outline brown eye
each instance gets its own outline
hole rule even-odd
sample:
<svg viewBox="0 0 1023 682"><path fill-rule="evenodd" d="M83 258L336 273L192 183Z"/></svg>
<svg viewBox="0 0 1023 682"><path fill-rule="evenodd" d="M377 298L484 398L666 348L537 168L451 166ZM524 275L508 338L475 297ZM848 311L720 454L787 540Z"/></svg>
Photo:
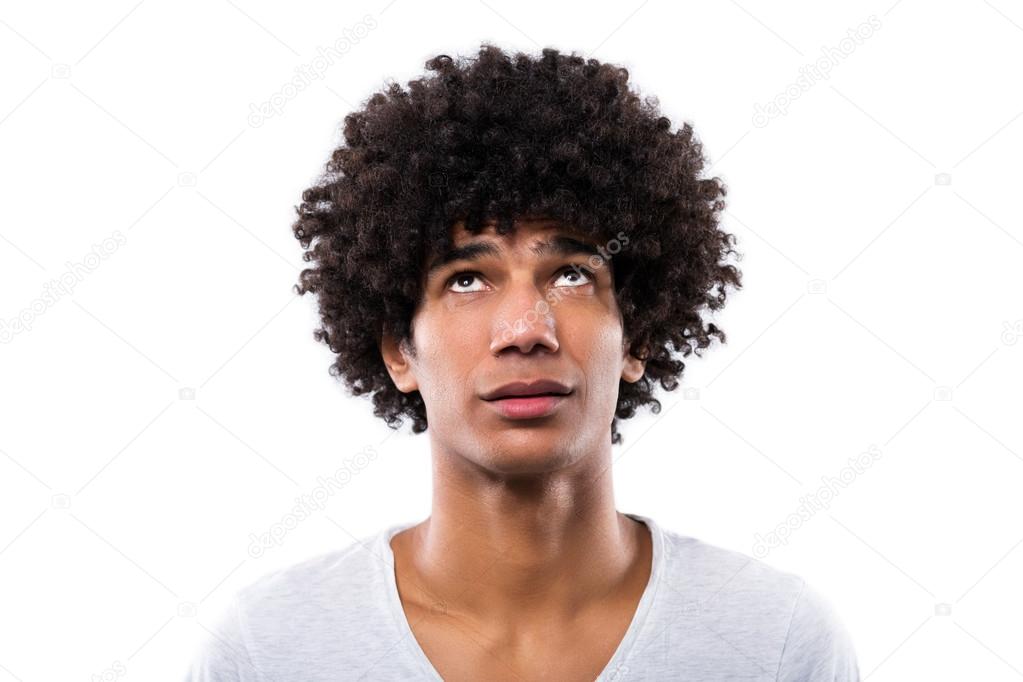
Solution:
<svg viewBox="0 0 1023 682"><path fill-rule="evenodd" d="M478 279L479 273L468 271L457 273L447 280L447 287L450 291L451 286L456 284L461 284L468 286L467 282ZM473 290L471 291L454 291L454 293L473 293L479 290Z"/></svg>
<svg viewBox="0 0 1023 682"><path fill-rule="evenodd" d="M574 265L563 269L560 274L559 278L565 276L571 276L576 278L572 283L567 286L574 287L581 286L593 282L594 276L591 271L578 265ZM580 272L587 277L586 281L579 281Z"/></svg>

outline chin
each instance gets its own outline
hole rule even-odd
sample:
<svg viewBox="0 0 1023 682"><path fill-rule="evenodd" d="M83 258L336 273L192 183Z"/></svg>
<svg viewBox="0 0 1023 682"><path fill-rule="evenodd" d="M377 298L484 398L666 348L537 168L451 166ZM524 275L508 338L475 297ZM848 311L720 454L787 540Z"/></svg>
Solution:
<svg viewBox="0 0 1023 682"><path fill-rule="evenodd" d="M519 433L508 432L490 437L484 441L476 464L490 471L500 474L540 474L552 472L571 466L577 460L577 454L550 433L519 430Z"/></svg>

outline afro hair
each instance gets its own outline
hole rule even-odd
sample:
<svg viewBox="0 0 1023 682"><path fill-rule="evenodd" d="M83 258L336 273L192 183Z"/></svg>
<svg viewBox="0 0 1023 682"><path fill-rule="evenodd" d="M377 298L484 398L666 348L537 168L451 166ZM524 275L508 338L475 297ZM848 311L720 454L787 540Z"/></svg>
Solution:
<svg viewBox="0 0 1023 682"><path fill-rule="evenodd" d="M392 383L379 349L383 333L404 343L411 340L411 321L422 292L423 268L428 258L452 245L452 226L460 221L472 235L494 224L498 234L508 234L520 216L543 216L603 242L625 234L628 246L611 257L615 293L630 353L646 362L644 376L635 383L620 381L617 407L611 425L611 443L621 443L617 420L632 418L638 407L649 404L655 414L662 408L652 391L656 382L667 392L675 389L686 365L680 358L707 348L714 336L723 344L726 335L704 315L725 305L728 286L741 289L741 271L726 262L736 238L718 228L727 188L719 178L700 178L706 161L689 122L673 133L670 119L660 114L657 98L641 98L629 88L627 69L546 47L539 55L511 54L484 42L475 58L436 56L424 63L430 73L407 83L408 90L393 82L343 119L343 143L334 151L314 185L304 190L292 230L304 249L303 259L315 265L300 272L297 294L316 293L322 325L313 335L337 355L329 373L343 380L352 395L372 394L375 415L395 429L410 417L414 434L427 430L426 408L419 390L404 394Z"/></svg>

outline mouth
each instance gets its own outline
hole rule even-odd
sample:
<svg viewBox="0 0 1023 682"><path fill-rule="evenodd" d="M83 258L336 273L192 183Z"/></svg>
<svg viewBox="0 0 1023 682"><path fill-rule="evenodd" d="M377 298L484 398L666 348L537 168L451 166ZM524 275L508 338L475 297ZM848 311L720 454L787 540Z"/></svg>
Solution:
<svg viewBox="0 0 1023 682"><path fill-rule="evenodd" d="M526 395L504 396L485 401L490 405L504 418L515 420L536 419L550 416L556 413L558 409L573 393L546 393Z"/></svg>
<svg viewBox="0 0 1023 682"><path fill-rule="evenodd" d="M545 392L545 393L514 395L508 395L492 398L491 401L516 400L544 397L550 396L565 397L572 393Z"/></svg>
<svg viewBox="0 0 1023 682"><path fill-rule="evenodd" d="M565 396L572 393L572 389L567 385L554 379L540 378L530 381L515 381L504 385L485 393L480 396L483 400L492 401L513 398L531 398Z"/></svg>

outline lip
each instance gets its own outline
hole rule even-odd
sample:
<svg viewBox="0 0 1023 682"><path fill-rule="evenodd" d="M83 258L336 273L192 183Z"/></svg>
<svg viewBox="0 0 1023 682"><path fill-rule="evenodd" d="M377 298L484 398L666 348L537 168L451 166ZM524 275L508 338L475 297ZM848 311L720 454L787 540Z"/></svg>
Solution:
<svg viewBox="0 0 1023 682"><path fill-rule="evenodd" d="M524 419L534 419L548 416L554 413L560 405L568 399L571 394L566 395L537 395L517 397L506 397L486 401L499 413L506 418L515 420Z"/></svg>
<svg viewBox="0 0 1023 682"><path fill-rule="evenodd" d="M572 393L571 389L562 383L552 379L542 378L536 380L511 382L481 396L484 400L491 401L525 397L535 398L540 397L563 397ZM541 396L541 394L560 394L555 396Z"/></svg>

